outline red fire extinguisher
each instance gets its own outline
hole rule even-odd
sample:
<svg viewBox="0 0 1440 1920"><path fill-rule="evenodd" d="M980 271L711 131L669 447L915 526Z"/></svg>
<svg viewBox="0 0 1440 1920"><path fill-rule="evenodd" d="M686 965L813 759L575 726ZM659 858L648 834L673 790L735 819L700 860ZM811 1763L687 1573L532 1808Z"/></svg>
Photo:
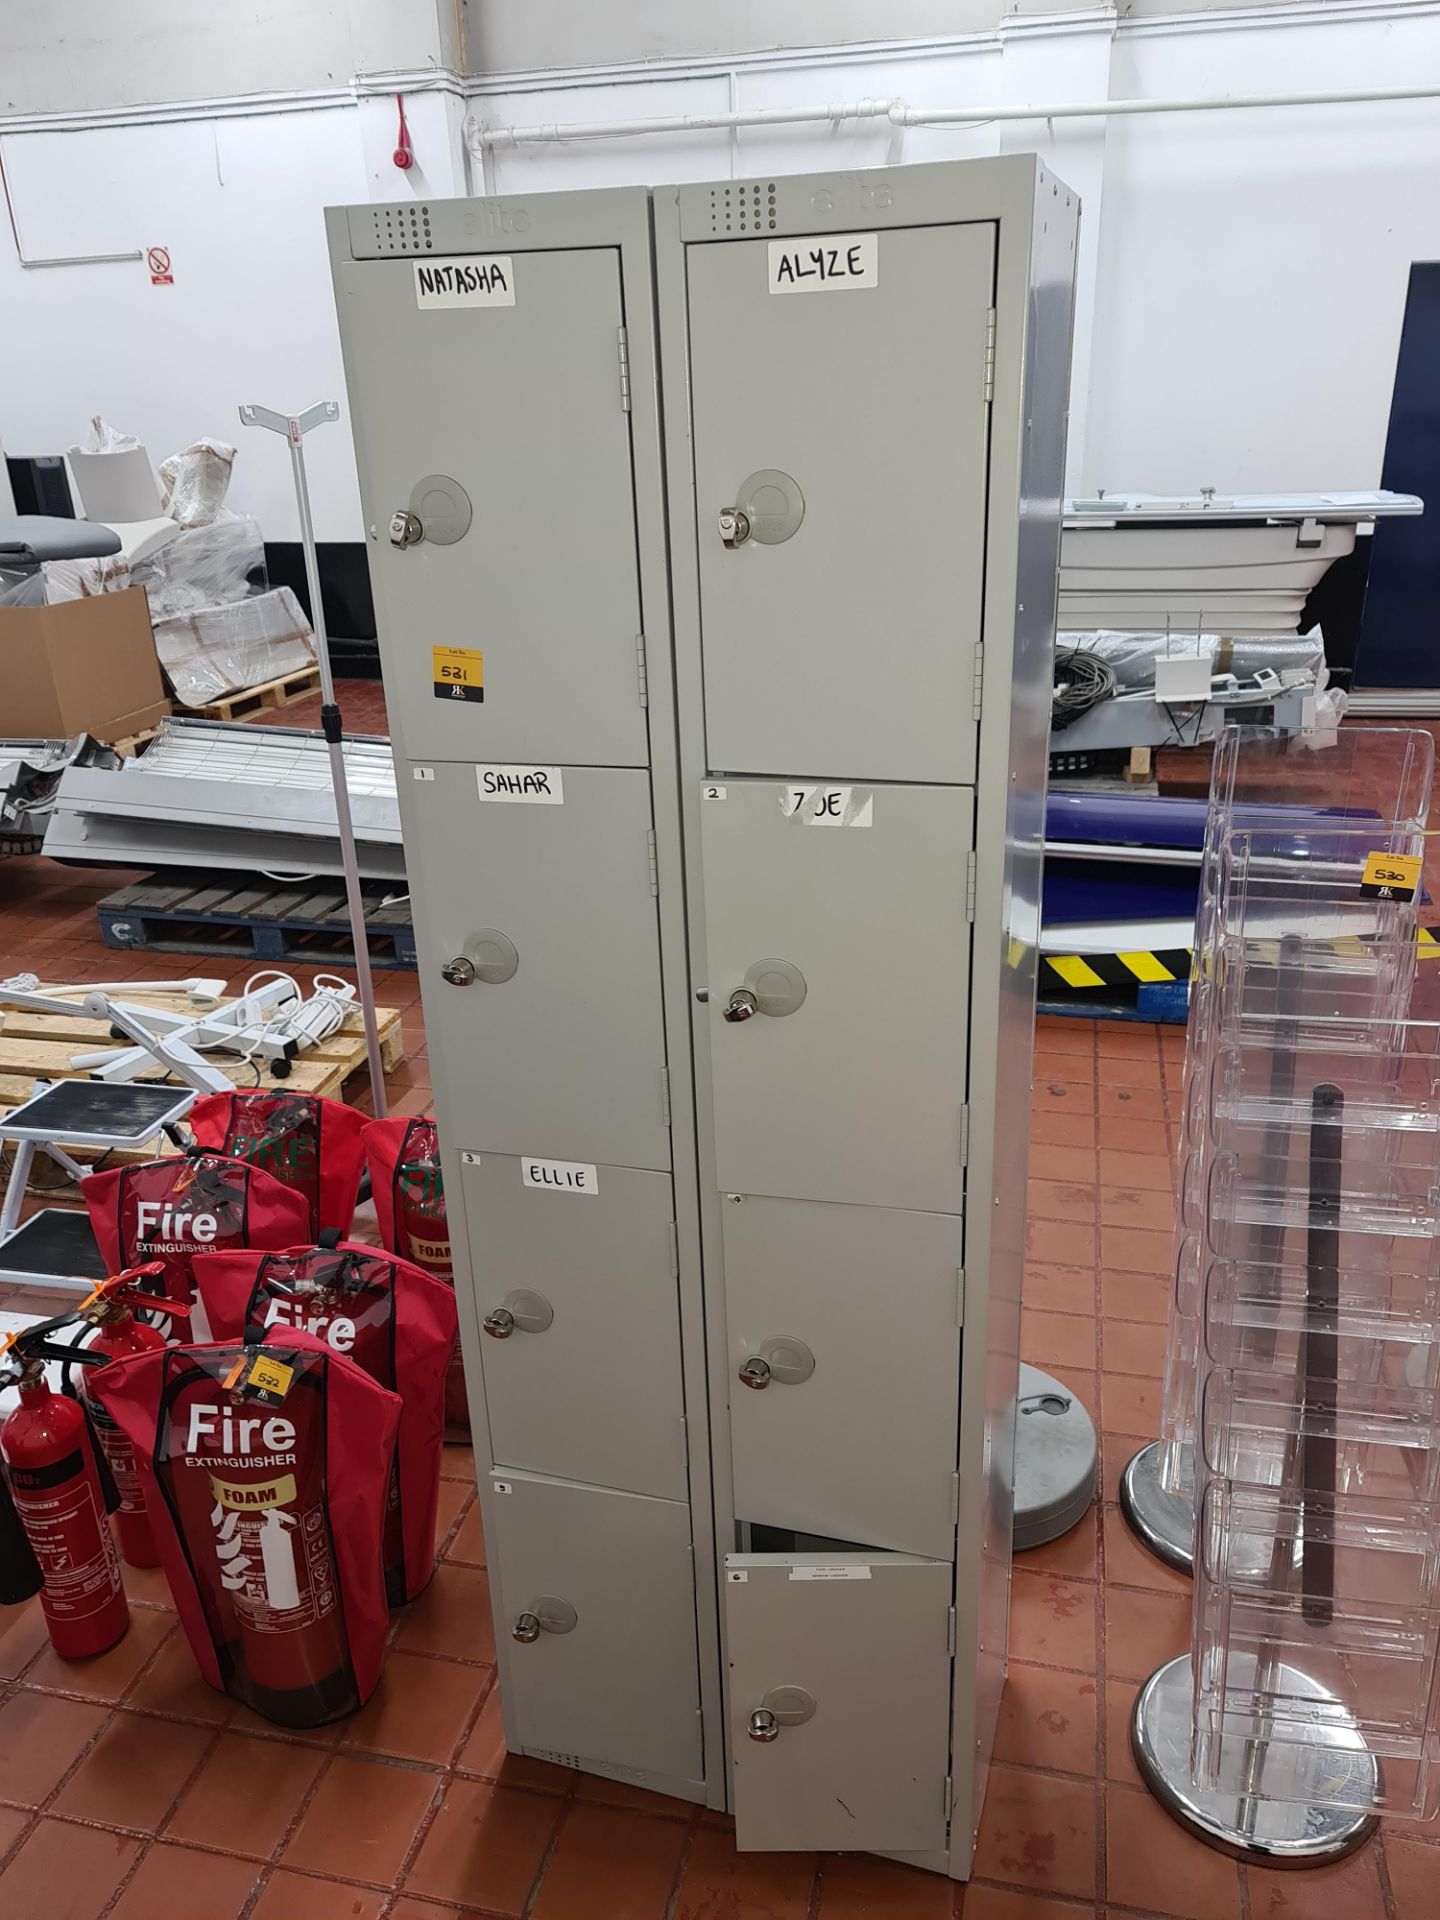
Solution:
<svg viewBox="0 0 1440 1920"><path fill-rule="evenodd" d="M454 1277L438 1128L432 1118L376 1120L366 1126L362 1137L383 1246L454 1288ZM467 1438L469 1433L469 1411L460 1345L457 1336L445 1385L446 1437Z"/></svg>
<svg viewBox="0 0 1440 1920"><path fill-rule="evenodd" d="M52 1337L76 1322L69 1314L27 1328L0 1343L0 1387L18 1386L20 1403L0 1427L0 1455L11 1499L41 1579L40 1600L52 1643L62 1658L77 1659L100 1654L121 1639L129 1625L129 1611L107 1513L115 1505L114 1490L80 1402L50 1389L44 1370L46 1360L96 1365L100 1359Z"/></svg>
<svg viewBox="0 0 1440 1920"><path fill-rule="evenodd" d="M156 1299L156 1292L165 1285L165 1263L156 1261L128 1270L99 1284L76 1312L97 1330L83 1351L108 1362L165 1346L167 1337L154 1326L136 1319L135 1307L172 1320L189 1322L190 1308L179 1301ZM120 1501L115 1513L121 1555L126 1562L140 1569L158 1566L160 1560L131 1443L98 1399L82 1385L93 1427L113 1477Z"/></svg>

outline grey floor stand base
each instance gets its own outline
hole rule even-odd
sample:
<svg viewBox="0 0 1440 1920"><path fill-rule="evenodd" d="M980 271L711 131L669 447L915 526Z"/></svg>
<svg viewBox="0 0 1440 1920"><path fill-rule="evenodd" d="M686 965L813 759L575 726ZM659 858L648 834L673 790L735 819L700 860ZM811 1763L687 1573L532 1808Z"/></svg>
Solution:
<svg viewBox="0 0 1440 1920"><path fill-rule="evenodd" d="M1319 1709L1331 1708L1311 1745L1274 1744L1268 1747L1257 1771L1258 1794L1252 1796L1210 1791L1193 1785L1190 1772L1191 1708L1190 1660L1188 1654L1163 1665L1139 1691L1131 1719L1131 1747L1145 1785L1176 1820L1209 1845L1236 1858L1280 1869L1332 1864L1365 1843L1376 1826L1373 1804L1379 1787L1379 1766L1347 1713L1320 1684L1285 1665L1279 1674L1289 1691L1313 1697ZM1307 1793L1307 1783L1314 1781L1313 1798Z"/></svg>
<svg viewBox="0 0 1440 1920"><path fill-rule="evenodd" d="M1155 1441L1140 1450L1127 1465L1120 1479L1120 1505L1125 1518L1137 1538L1160 1560L1184 1574L1193 1574L1194 1505L1191 1498L1165 1492L1160 1483L1161 1444Z"/></svg>
<svg viewBox="0 0 1440 1920"><path fill-rule="evenodd" d="M1086 1409L1063 1383L1023 1362L1019 1368L1014 1484L1014 1551L1019 1552L1042 1545L1070 1531L1093 1504L1096 1483L1097 1445L1094 1426Z"/></svg>

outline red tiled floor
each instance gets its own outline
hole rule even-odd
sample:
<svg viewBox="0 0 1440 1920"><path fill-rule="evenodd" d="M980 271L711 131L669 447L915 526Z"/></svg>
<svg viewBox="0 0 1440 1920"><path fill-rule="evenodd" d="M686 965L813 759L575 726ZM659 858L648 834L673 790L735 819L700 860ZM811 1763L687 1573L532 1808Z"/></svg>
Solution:
<svg viewBox="0 0 1440 1920"><path fill-rule="evenodd" d="M970 1887L862 1857L736 1854L729 1818L606 1779L506 1755L492 1653L473 1453L446 1448L440 1529L447 1556L431 1592L398 1617L388 1677L373 1703L353 1719L293 1740L202 1686L172 1616L163 1575L126 1571L136 1622L115 1651L79 1668L53 1659L34 1606L0 1613L0 1803L0 1912L6 1920L99 1920L190 1920L241 1914L255 1920L455 1920L461 1910L548 1920L869 1920L1131 1920L1438 1920L1440 1843L1397 1824L1341 1868L1294 1876L1242 1869L1197 1847L1139 1787L1127 1740L1136 1686L1189 1639L1190 1585L1138 1549L1112 1505L1016 1566L1010 1677ZM1125 1460L1155 1432L1171 1265L1170 1213L1183 1055L1180 1031L1046 1019L1039 1024L1032 1112L1032 1192L1023 1338L1026 1356L1061 1373L1098 1421L1107 1503ZM93 936L94 901L129 876L67 872L36 859L0 869L8 963L72 972L92 962L114 977L174 970L164 956L108 954ZM429 1065L414 975L387 973L376 981L383 1003L399 1007L410 1060L395 1081L397 1111L429 1107ZM383 705L376 686L343 690L352 727L383 726ZM130 1836L50 1816L52 1810L136 1828ZM314 711L298 705L273 718L314 725Z"/></svg>

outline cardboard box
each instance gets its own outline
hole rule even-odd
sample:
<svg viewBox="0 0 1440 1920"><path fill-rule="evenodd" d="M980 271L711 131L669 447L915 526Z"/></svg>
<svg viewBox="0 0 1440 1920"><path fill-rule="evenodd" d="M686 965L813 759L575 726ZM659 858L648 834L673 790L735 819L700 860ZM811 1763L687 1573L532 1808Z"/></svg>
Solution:
<svg viewBox="0 0 1440 1920"><path fill-rule="evenodd" d="M135 587L44 607L0 608L0 736L64 738L85 731L107 741L141 731L169 712L143 588Z"/></svg>

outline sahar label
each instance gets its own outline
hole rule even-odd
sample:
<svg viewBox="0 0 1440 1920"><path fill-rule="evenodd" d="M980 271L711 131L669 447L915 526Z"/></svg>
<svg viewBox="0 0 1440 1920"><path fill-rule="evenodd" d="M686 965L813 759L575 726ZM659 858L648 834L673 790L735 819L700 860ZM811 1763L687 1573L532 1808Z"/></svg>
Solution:
<svg viewBox="0 0 1440 1920"><path fill-rule="evenodd" d="M435 646L432 650L432 690L436 698L480 703L484 702L484 655L481 649Z"/></svg>
<svg viewBox="0 0 1440 1920"><path fill-rule="evenodd" d="M476 768L478 792L481 801L563 805L563 780L561 767L555 766L514 765L483 765Z"/></svg>
<svg viewBox="0 0 1440 1920"><path fill-rule="evenodd" d="M878 285L878 235L872 234L845 234L770 241L768 245L768 279L770 294L870 289Z"/></svg>
<svg viewBox="0 0 1440 1920"><path fill-rule="evenodd" d="M416 305L423 310L515 305L514 276L511 256L468 255L413 262Z"/></svg>

